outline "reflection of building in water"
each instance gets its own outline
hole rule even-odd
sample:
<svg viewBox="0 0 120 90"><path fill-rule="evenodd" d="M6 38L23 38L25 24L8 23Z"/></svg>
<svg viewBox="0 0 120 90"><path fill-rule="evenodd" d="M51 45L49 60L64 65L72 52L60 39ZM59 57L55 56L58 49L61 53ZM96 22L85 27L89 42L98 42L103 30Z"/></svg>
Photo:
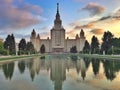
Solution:
<svg viewBox="0 0 120 90"><path fill-rule="evenodd" d="M81 76L83 79L83 81L86 76L86 68L85 63L83 59L80 59L81 72ZM78 59L78 61L79 61L79 60Z"/></svg>
<svg viewBox="0 0 120 90"><path fill-rule="evenodd" d="M71 60L74 61L74 62L76 69L77 74L79 74L80 70L81 72L81 76L83 79L84 80L86 76L86 68L85 61L81 58L78 60ZM78 59L77 55L76 58L77 59ZM72 57L71 59L73 59Z"/></svg>
<svg viewBox="0 0 120 90"><path fill-rule="evenodd" d="M62 83L66 78L66 73L65 60L59 58L55 58L57 59L51 60L51 74L50 72L51 77L50 75L52 81L54 81L54 90L62 90Z"/></svg>
<svg viewBox="0 0 120 90"><path fill-rule="evenodd" d="M34 80L35 74L39 74L40 68L40 61L39 56L38 58L34 58L31 63L30 66L30 73L32 80Z"/></svg>
<svg viewBox="0 0 120 90"><path fill-rule="evenodd" d="M44 58L40 58L39 57L35 58L32 60L31 61L29 64L30 68L30 72L31 78L33 81L36 74L39 74L40 70L44 70L48 71L50 66L50 64L49 60L47 60L49 61L45 60L45 56Z"/></svg>

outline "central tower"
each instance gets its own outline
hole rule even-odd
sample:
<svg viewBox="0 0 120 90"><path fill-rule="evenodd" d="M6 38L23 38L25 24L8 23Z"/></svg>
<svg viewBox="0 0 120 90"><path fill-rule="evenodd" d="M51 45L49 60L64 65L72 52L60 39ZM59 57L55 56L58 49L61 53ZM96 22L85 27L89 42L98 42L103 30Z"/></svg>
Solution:
<svg viewBox="0 0 120 90"><path fill-rule="evenodd" d="M59 3L57 3L57 11L56 16L54 22L54 26L51 30L51 42L52 48L52 52L64 52L65 50L64 51L65 43L65 30L62 26L62 20L60 19L59 8Z"/></svg>
<svg viewBox="0 0 120 90"><path fill-rule="evenodd" d="M61 28L62 24L61 26L62 22L60 18L59 9L59 3L57 3L57 10L56 17L54 21L54 27L57 29L61 29Z"/></svg>

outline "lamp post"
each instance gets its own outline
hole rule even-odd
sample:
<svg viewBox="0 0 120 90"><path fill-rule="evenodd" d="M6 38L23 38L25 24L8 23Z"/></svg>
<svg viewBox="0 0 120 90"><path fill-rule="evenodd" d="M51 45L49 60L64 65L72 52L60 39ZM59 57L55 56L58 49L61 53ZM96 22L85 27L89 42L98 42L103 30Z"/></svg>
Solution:
<svg viewBox="0 0 120 90"><path fill-rule="evenodd" d="M99 47L99 53L100 55L101 46L100 44Z"/></svg>
<svg viewBox="0 0 120 90"><path fill-rule="evenodd" d="M114 53L114 46L112 44L112 56Z"/></svg>
<svg viewBox="0 0 120 90"><path fill-rule="evenodd" d="M8 56L9 54L9 45L8 47Z"/></svg>

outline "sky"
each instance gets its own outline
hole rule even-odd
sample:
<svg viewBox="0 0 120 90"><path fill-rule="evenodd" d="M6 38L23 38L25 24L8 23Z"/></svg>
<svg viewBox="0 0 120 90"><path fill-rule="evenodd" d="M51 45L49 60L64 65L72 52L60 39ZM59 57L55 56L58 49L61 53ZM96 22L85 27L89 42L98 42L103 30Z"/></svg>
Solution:
<svg viewBox="0 0 120 90"><path fill-rule="evenodd" d="M40 34L41 39L45 39L48 37L50 37L50 30L53 26L56 13L56 3L59 3L60 9L60 15L62 20L62 24L63 26L66 30L66 37L68 37L72 39L75 38L76 34L80 34L80 30L83 29L85 33L86 39L90 42L93 35L94 35L99 38L100 43L104 32L109 30L111 32L114 34L114 37L120 37L120 0L0 0L0 38L6 39L4 38L6 38L8 34L14 34L16 42L20 42L18 41L22 38L24 38L29 41L32 30L35 29L36 32Z"/></svg>

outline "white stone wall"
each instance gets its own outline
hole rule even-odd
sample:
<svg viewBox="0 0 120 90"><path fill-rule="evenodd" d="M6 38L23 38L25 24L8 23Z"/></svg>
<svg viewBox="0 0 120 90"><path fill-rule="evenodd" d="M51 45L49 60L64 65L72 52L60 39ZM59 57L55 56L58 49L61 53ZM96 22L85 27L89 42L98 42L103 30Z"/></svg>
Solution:
<svg viewBox="0 0 120 90"><path fill-rule="evenodd" d="M31 38L30 40L32 43L36 51L37 51L36 42L36 38Z"/></svg>
<svg viewBox="0 0 120 90"><path fill-rule="evenodd" d="M51 52L51 40L47 39L41 39L40 43L40 47L41 47L43 43L45 46L45 51L47 52Z"/></svg>
<svg viewBox="0 0 120 90"><path fill-rule="evenodd" d="M39 52L40 50L40 39L36 39L36 51Z"/></svg>
<svg viewBox="0 0 120 90"><path fill-rule="evenodd" d="M85 42L85 38L80 38L80 51L83 51L84 46Z"/></svg>
<svg viewBox="0 0 120 90"><path fill-rule="evenodd" d="M76 40L74 39L66 39L65 41L66 47L65 45L65 50L66 52L70 52L70 48L74 46L76 46Z"/></svg>

